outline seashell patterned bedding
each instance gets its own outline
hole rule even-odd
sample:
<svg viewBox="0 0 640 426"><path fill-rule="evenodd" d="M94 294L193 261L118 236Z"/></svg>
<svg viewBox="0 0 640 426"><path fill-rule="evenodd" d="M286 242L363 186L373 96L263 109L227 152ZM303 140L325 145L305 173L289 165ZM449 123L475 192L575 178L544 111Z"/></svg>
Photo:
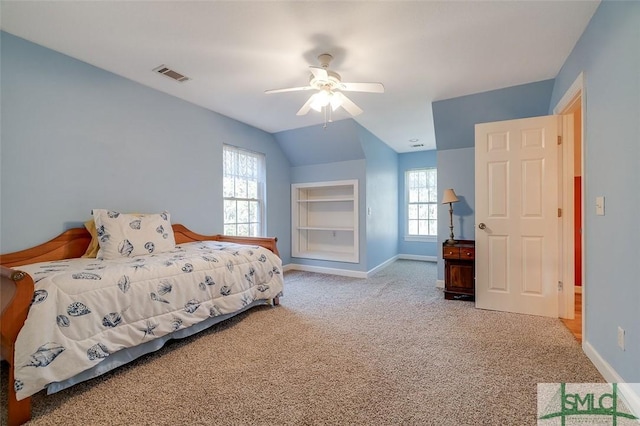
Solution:
<svg viewBox="0 0 640 426"><path fill-rule="evenodd" d="M15 343L14 380L13 386L19 401L47 387L50 383L64 381L92 368L123 349L134 347L218 316L222 317L243 310L249 305L277 298L283 291L282 263L279 257L263 247L215 241L180 243L173 251L130 258L106 260L87 258L79 258L24 265L19 268L34 278L35 286L34 298L26 320Z"/></svg>

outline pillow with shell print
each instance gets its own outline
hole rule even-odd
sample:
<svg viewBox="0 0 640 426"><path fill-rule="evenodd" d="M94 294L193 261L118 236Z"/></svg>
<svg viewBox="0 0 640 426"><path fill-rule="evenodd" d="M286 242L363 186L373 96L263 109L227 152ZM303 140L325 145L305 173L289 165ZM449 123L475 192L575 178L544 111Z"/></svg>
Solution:
<svg viewBox="0 0 640 426"><path fill-rule="evenodd" d="M166 252L175 249L175 239L170 220L170 215L167 211L157 214L124 214L114 211L103 209L93 209L92 213L96 227L96 231L100 248L96 257L100 259L114 259Z"/></svg>

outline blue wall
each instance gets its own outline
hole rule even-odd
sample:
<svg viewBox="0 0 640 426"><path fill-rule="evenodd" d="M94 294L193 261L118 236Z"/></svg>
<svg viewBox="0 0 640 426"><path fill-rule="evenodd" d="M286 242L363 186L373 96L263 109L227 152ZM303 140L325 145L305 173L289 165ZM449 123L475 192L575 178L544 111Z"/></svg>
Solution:
<svg viewBox="0 0 640 426"><path fill-rule="evenodd" d="M472 147L438 151L437 157L438 169L438 192L440 201L446 188L453 188L460 201L453 204L453 214L454 238L475 240L475 149ZM438 280L444 280L444 265L441 251L442 243L449 238L450 231L449 226L449 206L441 204L438 213Z"/></svg>
<svg viewBox="0 0 640 426"><path fill-rule="evenodd" d="M360 139L366 158L366 211L362 211L361 215L366 215L366 245L367 260L366 265L368 271L394 258L398 252L398 233L397 229L398 217L398 157L397 153L375 136L357 123Z"/></svg>
<svg viewBox="0 0 640 426"><path fill-rule="evenodd" d="M366 228L364 219L365 203L366 169L366 165L365 160L352 160L347 161L313 165L301 166L291 168L291 183L301 183L322 182L354 179L358 180L358 184L359 198L358 202L359 218L359 263L335 262L301 258L293 258L292 262L296 264L317 267L348 270L355 271L366 271Z"/></svg>
<svg viewBox="0 0 640 426"><path fill-rule="evenodd" d="M435 149L428 151L423 151L399 154L398 159L398 197L399 201L398 206L398 253L401 255L407 255L437 257L438 255L437 242L432 242L406 241L405 238L406 233L407 205L404 176L406 171L419 168L428 168L437 167L437 158ZM438 215L439 222L443 220L448 220L448 212L446 218L439 210Z"/></svg>
<svg viewBox="0 0 640 426"><path fill-rule="evenodd" d="M293 263L305 266L366 272L366 224L365 220L366 182L366 164L361 145L359 141L357 125L353 120L349 119L329 124L325 129L322 124L276 133L275 137L286 152L295 152L291 172L291 183L300 183L323 182L354 179L358 180L359 198L358 202L359 216L359 263L338 262L299 258L292 258ZM346 161L340 161L340 145L347 147L347 152L351 153L348 157L356 157Z"/></svg>
<svg viewBox="0 0 640 426"><path fill-rule="evenodd" d="M353 119L347 119L329 123L325 126L321 125L311 126L275 133L274 136L291 163L293 167L308 165L322 164L362 159L366 158L358 137L358 130Z"/></svg>
<svg viewBox="0 0 640 426"><path fill-rule="evenodd" d="M440 200L445 188L453 188L461 201L453 205L454 212L453 217L455 239L475 239L475 124L479 123L523 118L547 115L553 86L553 80L538 82L440 101L434 102L433 107L436 142L438 149L437 161L438 175L438 189ZM438 211L438 248L449 237L448 205L441 205ZM444 280L444 266L440 250L438 249L438 279Z"/></svg>
<svg viewBox="0 0 640 426"><path fill-rule="evenodd" d="M212 234L222 232L222 144L226 143L265 153L267 157L267 234L279 237L279 247L285 263L290 262L290 191L289 162L272 135L16 37L1 31L1 98L2 126L1 131L0 252L9 252L33 246L89 219L91 208L105 208L134 212L155 212L168 209L174 223L182 223L197 232Z"/></svg>
<svg viewBox="0 0 640 426"><path fill-rule="evenodd" d="M640 232L637 214L640 206L640 2L623 2L603 1L556 78L549 111L554 108L580 72L584 72L584 94L586 105L584 113L584 158L585 206L584 213L585 269L583 297L586 308L586 332L584 339L588 349L592 348L619 376L618 381L640 382L640 286L637 281L640 276L640 246L637 242ZM616 340L618 325L626 330L626 351L619 350ZM596 196L605 196L605 216L596 216L594 206Z"/></svg>
<svg viewBox="0 0 640 426"><path fill-rule="evenodd" d="M397 223L398 219L397 174L397 153L353 120L349 119L334 123L330 123L326 129L321 125L307 127L278 133L276 137L279 142L289 147L294 147L302 153L297 155L295 161L298 165L291 168L291 183L301 183L331 181L349 179L359 179L359 263L337 262L298 258L293 259L296 264L317 267L365 272L374 268L397 255ZM345 161L335 161L341 157L342 147L345 147L348 158L353 156L362 158ZM322 149L330 152L319 157L313 153L312 145L319 145ZM327 157L336 160L330 163L321 162ZM367 208L371 208L372 215L367 215Z"/></svg>
<svg viewBox="0 0 640 426"><path fill-rule="evenodd" d="M554 80L546 80L538 82L525 84L461 97L433 102L433 110L437 149L440 150L473 147L475 143L475 124L480 123L547 115L548 107L553 87Z"/></svg>

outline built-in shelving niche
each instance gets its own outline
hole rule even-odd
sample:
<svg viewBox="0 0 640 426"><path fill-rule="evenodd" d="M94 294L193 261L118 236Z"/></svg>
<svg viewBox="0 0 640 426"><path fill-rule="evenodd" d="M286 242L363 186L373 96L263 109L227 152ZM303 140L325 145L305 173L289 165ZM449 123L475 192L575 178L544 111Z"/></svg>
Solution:
<svg viewBox="0 0 640 426"><path fill-rule="evenodd" d="M292 257L355 263L359 263L358 232L358 180L353 180L292 184Z"/></svg>

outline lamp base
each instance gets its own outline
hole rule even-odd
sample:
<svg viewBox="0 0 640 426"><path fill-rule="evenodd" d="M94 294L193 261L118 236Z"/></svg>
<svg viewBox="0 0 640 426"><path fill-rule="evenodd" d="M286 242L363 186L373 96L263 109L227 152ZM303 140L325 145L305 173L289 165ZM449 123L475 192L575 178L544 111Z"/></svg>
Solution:
<svg viewBox="0 0 640 426"><path fill-rule="evenodd" d="M446 246L447 245L454 245L456 244L456 240L450 238L445 241Z"/></svg>

